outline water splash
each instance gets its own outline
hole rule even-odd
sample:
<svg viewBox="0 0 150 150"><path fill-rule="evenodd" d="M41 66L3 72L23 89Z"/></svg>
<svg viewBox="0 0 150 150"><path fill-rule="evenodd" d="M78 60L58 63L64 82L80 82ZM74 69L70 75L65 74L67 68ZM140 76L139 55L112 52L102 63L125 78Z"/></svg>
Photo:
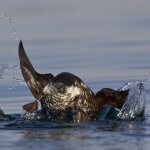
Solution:
<svg viewBox="0 0 150 150"><path fill-rule="evenodd" d="M11 26L13 34L18 45L19 39L16 31L14 22L13 22L11 17L9 16L7 12L0 9L0 19L5 19L10 26ZM14 69L19 68L19 66L15 64L1 64L0 67L0 80L3 80L5 73L6 75L8 71L13 68ZM11 90L15 87L11 86L10 85L9 90ZM2 40L2 36L0 33L0 37ZM18 82L18 80L13 78L14 80ZM21 85L23 82L24 81L20 81Z"/></svg>
<svg viewBox="0 0 150 150"><path fill-rule="evenodd" d="M11 17L7 14L8 13L2 10L0 10L0 19L4 18L9 24L12 28L12 31L18 45L19 41L19 39L16 31L14 22L13 22Z"/></svg>
<svg viewBox="0 0 150 150"><path fill-rule="evenodd" d="M9 89L9 90L13 90L14 88L14 86L10 86Z"/></svg>
<svg viewBox="0 0 150 150"><path fill-rule="evenodd" d="M149 82L149 79L146 79L142 81L136 81L130 82L126 84L121 88L118 90L122 91L129 90L129 93L127 99L122 108L118 114L117 117L121 119L125 119L129 120L134 119L138 117L143 117L144 115L146 103L146 95L144 87L144 83L147 82Z"/></svg>
<svg viewBox="0 0 150 150"><path fill-rule="evenodd" d="M10 69L15 69L19 68L19 66L15 64L1 64L0 67L0 80L3 80L5 74L7 74Z"/></svg>
<svg viewBox="0 0 150 150"><path fill-rule="evenodd" d="M20 67L16 64L1 64L0 67L0 80L3 80L5 75L12 69L17 69ZM13 80L21 84L22 85L27 86L26 82L23 80L19 78L13 77L12 78ZM9 89L9 90L13 90L14 88L14 86L10 86Z"/></svg>
<svg viewBox="0 0 150 150"><path fill-rule="evenodd" d="M128 96L121 110L118 109L113 107L110 105L104 107L101 111L99 115L99 120L112 119L130 120L143 119L144 117L145 110L146 104L146 94L144 86L145 85L150 82L150 80L149 78L141 81L134 81L126 83L126 84L119 89L119 91L122 91L129 90Z"/></svg>
<svg viewBox="0 0 150 150"><path fill-rule="evenodd" d="M0 69L0 80L3 80L4 73L5 75L7 73L9 68L9 64L1 64Z"/></svg>
<svg viewBox="0 0 150 150"><path fill-rule="evenodd" d="M39 120L43 119L43 116L40 110L36 111L32 113L30 113L24 110L21 115L21 119L28 120Z"/></svg>
<svg viewBox="0 0 150 150"><path fill-rule="evenodd" d="M18 82L23 85L27 86L26 82L23 80L19 78L13 77L13 81L14 79L17 83Z"/></svg>

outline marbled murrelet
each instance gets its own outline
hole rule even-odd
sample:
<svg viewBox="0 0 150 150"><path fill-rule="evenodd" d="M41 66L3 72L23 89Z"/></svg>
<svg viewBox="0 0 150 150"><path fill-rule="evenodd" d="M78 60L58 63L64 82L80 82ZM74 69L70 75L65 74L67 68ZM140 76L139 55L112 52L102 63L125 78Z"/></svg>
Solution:
<svg viewBox="0 0 150 150"><path fill-rule="evenodd" d="M120 109L124 103L128 95L128 91L116 91L112 89L106 88L103 89L94 94L90 88L78 77L70 73L64 72L54 76L50 73L46 74L40 74L36 72L31 63L25 52L22 42L20 40L19 47L19 55L20 65L22 72L24 78L26 82L34 97L41 102L42 112L47 116L55 116L56 121L82 122L87 121L96 120L99 112L104 105L109 104L113 105L115 107ZM37 109L37 101L29 104L26 104L23 108L30 112L31 112Z"/></svg>

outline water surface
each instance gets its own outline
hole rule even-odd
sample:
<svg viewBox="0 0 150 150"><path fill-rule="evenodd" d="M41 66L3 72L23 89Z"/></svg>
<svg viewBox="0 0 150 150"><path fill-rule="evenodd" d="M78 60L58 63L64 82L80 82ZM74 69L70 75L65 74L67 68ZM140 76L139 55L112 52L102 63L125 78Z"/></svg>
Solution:
<svg viewBox="0 0 150 150"><path fill-rule="evenodd" d="M25 48L35 67L41 73L51 72L55 75L63 71L71 72L82 78L91 88L95 92L100 89L106 87L117 89L127 82L134 80L142 80L150 77L150 17L149 2L145 0L141 1L121 1L117 0L111 1L95 0L91 1L83 0L79 1L61 0L45 0L43 1L15 0L11 4L9 0L1 1L1 9L7 12L14 22L18 37L23 41ZM18 122L1 122L0 125L0 145L1 149L6 150L10 149L14 150L39 149L84 149L88 150L107 149L113 150L114 149L128 149L128 145L132 149L149 149L150 144L150 114L149 105L150 93L149 84L146 85L147 98L147 102L144 121L131 121L127 122L117 121L103 121L81 124L55 124L48 122L27 121L23 122L18 118ZM0 106L6 114L22 114L22 105L34 100L28 88L17 79L23 79L19 67L9 67L8 71L3 76L3 80L0 80ZM0 18L0 64L10 64L19 65L17 50L18 46L13 34L12 29L5 19Z"/></svg>

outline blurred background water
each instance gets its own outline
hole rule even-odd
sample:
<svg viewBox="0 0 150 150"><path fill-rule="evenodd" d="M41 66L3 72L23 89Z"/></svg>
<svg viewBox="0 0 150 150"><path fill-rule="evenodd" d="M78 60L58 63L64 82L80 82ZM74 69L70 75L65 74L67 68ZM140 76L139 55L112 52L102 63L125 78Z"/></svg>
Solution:
<svg viewBox="0 0 150 150"><path fill-rule="evenodd" d="M80 0L75 1L71 0L31 0L13 0L12 2L6 0L0 2L0 10L5 11L11 19L12 23L11 26L9 20L5 17L0 17L0 61L1 67L7 68L2 76L3 79L0 80L0 107L8 114L22 113L22 105L29 102L33 101L34 99L29 90L22 82L23 79L20 71L18 57L18 44L13 33L13 28L12 24L14 23L18 38L22 40L27 53L36 69L41 73L51 72L55 75L61 72L65 71L74 73L86 82L91 88L95 92L100 89L106 87L117 89L127 82L134 80L142 80L150 77L150 14L150 1L130 0L123 1L115 0L111 1L105 0ZM37 150L42 148L47 149L95 149L104 149L119 150L132 148L133 149L149 149L150 144L150 112L149 108L150 104L150 93L149 84L146 85L147 99L145 117L145 121L117 122L113 121L92 123L77 125L64 126L45 123L44 127L40 124L39 128L28 127L24 129L16 128L10 128L13 126L5 128L4 123L1 123L0 142L0 147L5 150L10 149L18 150L35 149Z"/></svg>

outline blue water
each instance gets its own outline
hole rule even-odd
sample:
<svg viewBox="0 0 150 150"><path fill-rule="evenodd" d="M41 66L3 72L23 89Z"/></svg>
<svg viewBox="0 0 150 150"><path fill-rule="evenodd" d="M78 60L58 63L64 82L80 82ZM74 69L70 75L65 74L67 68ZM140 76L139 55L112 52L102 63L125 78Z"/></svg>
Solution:
<svg viewBox="0 0 150 150"><path fill-rule="evenodd" d="M85 81L91 88L95 92L100 89L106 87L117 89L127 82L135 80L142 80L150 77L150 8L149 10L150 2L145 0L141 1L133 1L129 0L123 1L116 0L110 1L94 0L90 1L84 0L77 1L63 0L46 0L42 1L34 0L13 0L13 2L6 0L1 3L0 8L8 13L15 25L18 38L23 40L24 46L36 69L41 73L51 72L55 75L63 71L71 72L75 74ZM0 122L0 150L12 150L43 149L47 150L51 149L62 150L78 149L87 150L120 150L131 149L148 150L150 146L150 90L148 83L146 89L147 101L145 115L145 120L131 121L118 121L110 120L79 124L56 124L48 122L38 121L21 121L19 115L17 121L12 120L8 121ZM23 79L19 67L14 68L12 67L5 73L0 81L0 106L6 114L22 114L22 105L35 100L28 88L17 79ZM19 64L17 52L18 46L13 33L12 27L5 18L0 18L0 64L12 64L17 65Z"/></svg>

